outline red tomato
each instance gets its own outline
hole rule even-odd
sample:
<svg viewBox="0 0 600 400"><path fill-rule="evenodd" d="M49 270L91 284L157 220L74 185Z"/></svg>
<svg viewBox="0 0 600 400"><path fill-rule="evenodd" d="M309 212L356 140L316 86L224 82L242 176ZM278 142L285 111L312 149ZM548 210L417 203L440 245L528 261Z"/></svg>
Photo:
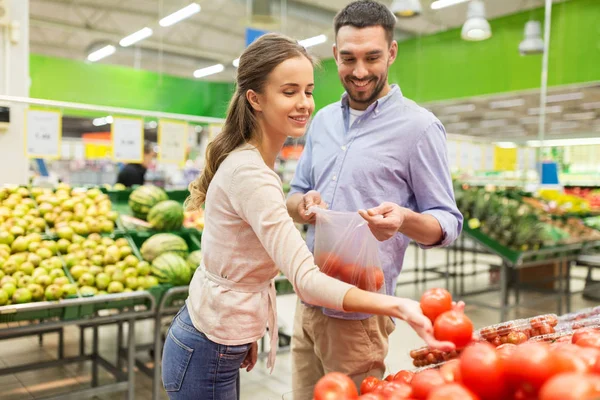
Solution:
<svg viewBox="0 0 600 400"><path fill-rule="evenodd" d="M569 373L564 373L555 376L542 386L539 397L540 400L592 400L597 399L600 395L600 377L591 374Z"/></svg>
<svg viewBox="0 0 600 400"><path fill-rule="evenodd" d="M372 392L375 393L381 393L384 388L391 384L392 383L387 381L383 380L385 381L379 381L374 387Z"/></svg>
<svg viewBox="0 0 600 400"><path fill-rule="evenodd" d="M358 288L369 291L376 292L383 286L384 280L384 275L382 269L378 267L369 266L367 267L358 267Z"/></svg>
<svg viewBox="0 0 600 400"><path fill-rule="evenodd" d="M576 342L576 345L582 347L600 349L600 335L595 336L590 335L588 336L583 337Z"/></svg>
<svg viewBox="0 0 600 400"><path fill-rule="evenodd" d="M480 397L487 400L488 399L500 400L506 398L506 390L502 360L498 355L495 349L492 345L485 343L476 343L465 348L460 357L460 372L463 383Z"/></svg>
<svg viewBox="0 0 600 400"><path fill-rule="evenodd" d="M369 393L365 395L361 395L358 399L363 400L386 400L384 396L378 393Z"/></svg>
<svg viewBox="0 0 600 400"><path fill-rule="evenodd" d="M373 391L376 386L381 382L378 378L371 376L365 378L362 382L360 386L360 393L363 394L369 393Z"/></svg>
<svg viewBox="0 0 600 400"><path fill-rule="evenodd" d="M394 381L404 382L405 383L410 384L414 376L414 373L410 371L402 370L400 371L394 375L393 380Z"/></svg>
<svg viewBox="0 0 600 400"><path fill-rule="evenodd" d="M589 370L589 365L578 353L578 346L570 344L566 344L559 347L554 348L551 353L552 355L552 362L554 369L553 374L555 375L567 372L579 372L584 373Z"/></svg>
<svg viewBox="0 0 600 400"><path fill-rule="evenodd" d="M410 397L412 394L412 388L409 384L398 382L391 382L383 388L380 392L384 397L387 400L394 398L403 399Z"/></svg>
<svg viewBox="0 0 600 400"><path fill-rule="evenodd" d="M440 368L440 372L445 381L449 383L458 382L462 381L460 369L460 361L456 359L447 362Z"/></svg>
<svg viewBox="0 0 600 400"><path fill-rule="evenodd" d="M426 291L422 296L420 300L420 305L424 315L426 316L434 323L437 317L443 313L452 310L452 296L447 290L439 288L434 288Z"/></svg>
<svg viewBox="0 0 600 400"><path fill-rule="evenodd" d="M431 392L427 398L427 400L479 400L480 398L467 388L461 384L455 383L445 384L445 385L434 388Z"/></svg>
<svg viewBox="0 0 600 400"><path fill-rule="evenodd" d="M358 285L358 277L357 268L360 268L352 264L343 264L339 270L339 279L343 281L354 285Z"/></svg>
<svg viewBox="0 0 600 400"><path fill-rule="evenodd" d="M599 375L600 375L600 356L599 358L598 356L597 361L593 367L592 367L591 371Z"/></svg>
<svg viewBox="0 0 600 400"><path fill-rule="evenodd" d="M340 269L343 264L342 259L337 255L333 253L329 253L324 253L318 255L320 256L315 257L315 263L319 266L321 271L326 274L333 277L337 277Z"/></svg>
<svg viewBox="0 0 600 400"><path fill-rule="evenodd" d="M394 376L393 374L389 374L384 380L390 382L392 382L394 379L393 380Z"/></svg>
<svg viewBox="0 0 600 400"><path fill-rule="evenodd" d="M351 379L347 375L337 372L331 372L322 377L317 383L314 390L314 400L354 399L358 399L358 393L355 385Z"/></svg>
<svg viewBox="0 0 600 400"><path fill-rule="evenodd" d="M597 361L600 357L600 350L594 348L586 347L582 347L575 345L569 345L573 352L579 356L587 365L588 369L592 369Z"/></svg>
<svg viewBox="0 0 600 400"><path fill-rule="evenodd" d="M429 369L418 373L414 375L411 384L413 391L413 395L416 399L425 400L434 387L445 385L445 381L439 371L433 369Z"/></svg>
<svg viewBox="0 0 600 400"><path fill-rule="evenodd" d="M532 393L536 393L547 380L552 376L554 369L553 361L549 347L546 343L532 342L527 342L519 346L504 362L504 368L508 383L514 386L514 389L523 388L527 394Z"/></svg>
<svg viewBox="0 0 600 400"><path fill-rule="evenodd" d="M517 345L507 343L496 347L496 351L501 360L505 360L516 350L517 346Z"/></svg>
<svg viewBox="0 0 600 400"><path fill-rule="evenodd" d="M581 339L585 337L594 337L600 335L599 331L593 328L582 328L575 331L572 337L572 343L575 344Z"/></svg>
<svg viewBox="0 0 600 400"><path fill-rule="evenodd" d="M435 338L441 341L449 341L455 344L458 349L463 348L471 342L473 334L473 325L471 321L464 313L456 311L447 311L436 318L434 325L434 334Z"/></svg>

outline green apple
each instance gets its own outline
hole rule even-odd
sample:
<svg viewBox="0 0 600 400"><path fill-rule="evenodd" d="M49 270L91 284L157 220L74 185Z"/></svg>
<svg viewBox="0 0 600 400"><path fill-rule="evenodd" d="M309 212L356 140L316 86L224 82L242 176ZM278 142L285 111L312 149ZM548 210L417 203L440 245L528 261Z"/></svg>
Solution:
<svg viewBox="0 0 600 400"><path fill-rule="evenodd" d="M31 292L33 301L41 301L44 297L44 289L41 285L34 283L27 285L27 289Z"/></svg>
<svg viewBox="0 0 600 400"><path fill-rule="evenodd" d="M40 247L41 249L41 243L39 242L30 242L28 247L28 251L31 253L35 253Z"/></svg>
<svg viewBox="0 0 600 400"><path fill-rule="evenodd" d="M108 293L120 293L124 291L124 287L122 282L116 281L111 281L107 289Z"/></svg>
<svg viewBox="0 0 600 400"><path fill-rule="evenodd" d="M78 285L69 283L67 284L62 285L63 294L63 298L67 298L72 297L77 295L77 286Z"/></svg>
<svg viewBox="0 0 600 400"><path fill-rule="evenodd" d="M54 284L62 287L63 286L70 283L68 277L64 276L55 278L52 284Z"/></svg>
<svg viewBox="0 0 600 400"><path fill-rule="evenodd" d="M83 273L78 280L79 285L84 286L93 286L95 283L95 276L89 273Z"/></svg>
<svg viewBox="0 0 600 400"><path fill-rule="evenodd" d="M82 296L83 296L87 297L96 295L98 292L97 288L90 286L81 286L79 290Z"/></svg>
<svg viewBox="0 0 600 400"><path fill-rule="evenodd" d="M75 253L82 249L82 248L80 243L73 243L69 245L67 249L67 252L71 254Z"/></svg>
<svg viewBox="0 0 600 400"><path fill-rule="evenodd" d="M18 282L22 277L26 275L23 271L15 271L12 275L13 278Z"/></svg>
<svg viewBox="0 0 600 400"><path fill-rule="evenodd" d="M45 296L46 300L50 301L54 301L58 300L62 297L63 293L62 287L56 284L52 284L47 287L45 291Z"/></svg>
<svg viewBox="0 0 600 400"><path fill-rule="evenodd" d="M0 231L0 244L5 244L9 246L14 242L15 238L15 236L9 232L7 231Z"/></svg>
<svg viewBox="0 0 600 400"><path fill-rule="evenodd" d="M122 246L124 247L120 247L120 258L123 259L125 258L133 253L131 247L129 246Z"/></svg>
<svg viewBox="0 0 600 400"><path fill-rule="evenodd" d="M103 272L96 275L96 287L101 290L102 290L106 289L109 285L111 281L111 277L106 273Z"/></svg>
<svg viewBox="0 0 600 400"><path fill-rule="evenodd" d="M64 271L61 269L51 269L49 273L50 278L54 281L57 278L64 277L65 275Z"/></svg>
<svg viewBox="0 0 600 400"><path fill-rule="evenodd" d="M159 283L158 279L154 276L151 275L146 277L146 288L150 288L159 284Z"/></svg>
<svg viewBox="0 0 600 400"><path fill-rule="evenodd" d="M127 268L123 271L126 278L129 277L137 277L138 273L136 268L132 267L128 267L130 268Z"/></svg>
<svg viewBox="0 0 600 400"><path fill-rule="evenodd" d="M93 266L89 267L89 273L95 276L104 271L104 268L100 266L95 265L91 265Z"/></svg>
<svg viewBox="0 0 600 400"><path fill-rule="evenodd" d="M18 282L17 287L22 288L27 288L30 284L34 283L34 278L31 276L29 275L25 275L18 279Z"/></svg>
<svg viewBox="0 0 600 400"><path fill-rule="evenodd" d="M71 243L69 240L60 238L57 243L58 249L59 250L61 254L66 254Z"/></svg>
<svg viewBox="0 0 600 400"><path fill-rule="evenodd" d="M12 242L11 249L13 253L23 252L28 251L29 243L30 243L28 239L23 236L19 236L21 237L18 237Z"/></svg>
<svg viewBox="0 0 600 400"><path fill-rule="evenodd" d="M16 261L13 259L8 259L4 264L2 267L3 271L6 275L11 275L15 273L18 269L18 265Z"/></svg>
<svg viewBox="0 0 600 400"><path fill-rule="evenodd" d="M85 237L84 237L80 235L74 234L72 238L72 242L75 244L80 244L80 245L85 241Z"/></svg>
<svg viewBox="0 0 600 400"><path fill-rule="evenodd" d="M14 292L12 296L12 299L14 303L19 304L28 303L32 301L32 293L26 288L19 288L14 291Z"/></svg>
<svg viewBox="0 0 600 400"><path fill-rule="evenodd" d="M34 265L34 267L38 267L40 265L41 261L42 260L40 256L34 253L29 253L28 258L27 256L27 261Z"/></svg>
<svg viewBox="0 0 600 400"><path fill-rule="evenodd" d="M47 259L48 259L53 256L53 254L51 250L47 248L43 247L40 247L36 252L36 253L42 260Z"/></svg>
<svg viewBox="0 0 600 400"><path fill-rule="evenodd" d="M120 282L124 284L126 279L124 272L118 269L112 274L111 278L113 281Z"/></svg>
<svg viewBox="0 0 600 400"><path fill-rule="evenodd" d="M4 283L1 288L6 292L9 298L12 298L13 295L16 290L17 290L16 283L8 282L6 283Z"/></svg>
<svg viewBox="0 0 600 400"><path fill-rule="evenodd" d="M131 289L134 289L138 287L138 280L136 277L130 276L126 278L126 286Z"/></svg>
<svg viewBox="0 0 600 400"><path fill-rule="evenodd" d="M74 254L66 254L68 255L64 256L64 260L67 267L70 268L78 264L79 260L79 258Z"/></svg>
<svg viewBox="0 0 600 400"><path fill-rule="evenodd" d="M96 241L89 239L89 236L88 239L83 242L82 245L83 249L95 249L98 245Z"/></svg>
<svg viewBox="0 0 600 400"><path fill-rule="evenodd" d="M126 265L124 261L120 261L115 264L117 268L117 269L124 270L126 267Z"/></svg>
<svg viewBox="0 0 600 400"><path fill-rule="evenodd" d="M53 283L52 280L49 275L45 274L46 275L39 275L34 277L34 283L38 284L44 287L45 287Z"/></svg>
<svg viewBox="0 0 600 400"><path fill-rule="evenodd" d="M128 246L129 244L128 240L125 238L120 238L115 241L115 245L119 247Z"/></svg>
<svg viewBox="0 0 600 400"><path fill-rule="evenodd" d="M9 297L7 292L5 290L1 289L0 290L0 306L6 305L8 301Z"/></svg>
<svg viewBox="0 0 600 400"><path fill-rule="evenodd" d="M86 267L81 265L74 265L70 270L70 272L72 276L75 280L78 280L84 273L88 273L89 271L90 270Z"/></svg>
<svg viewBox="0 0 600 400"><path fill-rule="evenodd" d="M101 240L102 245L106 246L107 248L115 244L115 241L112 239L108 237L103 237Z"/></svg>
<svg viewBox="0 0 600 400"><path fill-rule="evenodd" d="M48 240L46 240L42 242L42 247L49 249L51 251L52 255L56 255L58 251L58 246L56 242Z"/></svg>
<svg viewBox="0 0 600 400"><path fill-rule="evenodd" d="M148 276L151 270L150 265L148 262L144 261L140 261L137 266L136 268L138 273L138 276Z"/></svg>
<svg viewBox="0 0 600 400"><path fill-rule="evenodd" d="M36 267L38 268L35 268L32 274L32 275L34 278L42 275L48 275L48 271L45 269L41 267Z"/></svg>
<svg viewBox="0 0 600 400"><path fill-rule="evenodd" d="M100 266L104 265L104 260L102 256L97 254L96 254L91 257L91 261L93 265Z"/></svg>
<svg viewBox="0 0 600 400"><path fill-rule="evenodd" d="M108 265L104 267L104 271L107 275L112 276L112 275L117 269L118 268L114 265Z"/></svg>
<svg viewBox="0 0 600 400"><path fill-rule="evenodd" d="M129 255L125 257L123 261L124 261L127 267L135 267L138 265L139 261L134 255Z"/></svg>

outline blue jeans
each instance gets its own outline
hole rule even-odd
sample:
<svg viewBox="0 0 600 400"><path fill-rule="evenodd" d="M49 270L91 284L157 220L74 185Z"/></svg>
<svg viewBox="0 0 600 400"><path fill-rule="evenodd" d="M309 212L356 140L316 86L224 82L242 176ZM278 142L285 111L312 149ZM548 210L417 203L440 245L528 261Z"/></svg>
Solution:
<svg viewBox="0 0 600 400"><path fill-rule="evenodd" d="M163 350L162 365L162 379L164 388L171 400L240 400L240 367L250 348L250 344L235 346L229 346L218 344L210 340L193 326L187 307L184 305L174 319L169 329Z"/></svg>

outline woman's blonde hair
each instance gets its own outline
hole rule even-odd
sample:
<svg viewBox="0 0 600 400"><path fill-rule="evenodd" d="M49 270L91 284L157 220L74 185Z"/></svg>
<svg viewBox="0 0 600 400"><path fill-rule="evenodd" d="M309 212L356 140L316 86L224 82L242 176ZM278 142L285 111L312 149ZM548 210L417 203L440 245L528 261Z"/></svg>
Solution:
<svg viewBox="0 0 600 400"><path fill-rule="evenodd" d="M189 185L190 196L186 199L185 206L187 210L194 210L200 208L204 203L209 185L220 165L231 152L243 144L249 142L257 132L258 128L257 120L252 108L246 97L247 90L252 90L258 93L262 92L269 75L277 66L288 59L298 57L305 57L314 62L303 46L296 41L286 36L279 34L270 33L262 36L250 45L243 53L240 58L236 81L236 90L230 102L225 123L222 130L207 147L205 158L205 166L200 176Z"/></svg>

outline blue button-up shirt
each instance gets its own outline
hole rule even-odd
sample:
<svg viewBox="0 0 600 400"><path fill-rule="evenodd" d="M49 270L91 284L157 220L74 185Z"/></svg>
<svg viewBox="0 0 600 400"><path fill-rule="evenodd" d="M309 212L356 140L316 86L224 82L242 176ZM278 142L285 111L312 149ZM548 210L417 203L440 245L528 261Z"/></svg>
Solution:
<svg viewBox="0 0 600 400"><path fill-rule="evenodd" d="M341 101L325 107L316 114L307 132L305 148L299 161L291 185L290 195L314 190L318 191L331 210L354 212L358 210L374 207L385 201L392 202L420 213L432 215L438 220L443 232L443 240L434 246L420 246L424 248L446 246L455 240L462 230L463 217L456 206L448 163L445 129L440 121L431 113L403 96L398 86L392 85L390 92L372 104L349 127L349 106L347 92L343 95ZM399 233L389 240L379 243L379 251L385 278L385 287L387 294L393 294L410 239ZM324 309L326 315L347 319L364 319L369 315L345 313ZM310 225L307 235L307 243L312 252L314 248L314 226Z"/></svg>

